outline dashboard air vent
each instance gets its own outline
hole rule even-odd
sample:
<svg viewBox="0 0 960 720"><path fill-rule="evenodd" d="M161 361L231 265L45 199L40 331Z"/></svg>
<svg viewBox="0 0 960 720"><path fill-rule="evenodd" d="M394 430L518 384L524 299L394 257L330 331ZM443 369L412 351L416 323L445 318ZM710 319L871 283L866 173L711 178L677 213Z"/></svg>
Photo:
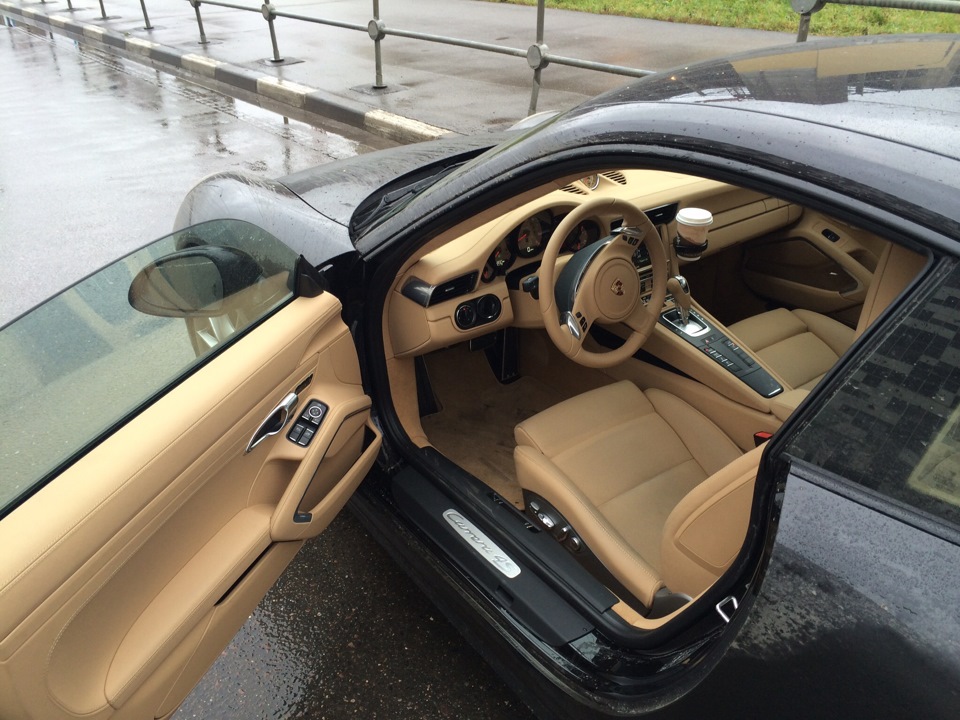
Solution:
<svg viewBox="0 0 960 720"><path fill-rule="evenodd" d="M476 285L479 274L475 271L434 286L430 285L416 277L411 278L404 286L401 291L402 295L412 300L423 307L428 307L470 293Z"/></svg>
<svg viewBox="0 0 960 720"><path fill-rule="evenodd" d="M580 195L588 195L588 192L582 188L576 185L569 184L562 187L561 190L570 193Z"/></svg>
<svg viewBox="0 0 960 720"><path fill-rule="evenodd" d="M605 177L621 185L626 185L627 181L626 177L619 171L607 171L600 174Z"/></svg>

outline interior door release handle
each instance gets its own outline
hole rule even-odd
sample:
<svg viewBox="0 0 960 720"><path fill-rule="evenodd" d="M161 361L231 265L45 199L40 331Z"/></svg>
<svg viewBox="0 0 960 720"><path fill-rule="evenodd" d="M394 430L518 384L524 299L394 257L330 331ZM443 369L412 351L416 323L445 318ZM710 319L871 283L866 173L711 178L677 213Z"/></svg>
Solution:
<svg viewBox="0 0 960 720"><path fill-rule="evenodd" d="M281 432L290 418L296 406L298 399L298 394L290 392L281 401L260 424L248 443L244 454L251 452L257 445L267 438Z"/></svg>

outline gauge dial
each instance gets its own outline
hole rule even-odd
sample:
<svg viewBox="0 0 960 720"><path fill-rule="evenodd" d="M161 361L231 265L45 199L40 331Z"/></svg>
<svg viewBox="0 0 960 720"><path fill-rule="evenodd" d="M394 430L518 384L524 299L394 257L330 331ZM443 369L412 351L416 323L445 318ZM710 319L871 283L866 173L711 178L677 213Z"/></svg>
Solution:
<svg viewBox="0 0 960 720"><path fill-rule="evenodd" d="M591 244L600 238L600 226L595 222L591 220L585 220L576 226L565 239L563 247L564 250L576 252Z"/></svg>
<svg viewBox="0 0 960 720"><path fill-rule="evenodd" d="M514 262L515 256L511 248L507 238L504 238L494 250L487 262L495 268L497 274L504 274Z"/></svg>
<svg viewBox="0 0 960 720"><path fill-rule="evenodd" d="M489 283L493 281L497 274L497 267L493 264L492 258L486 262L481 275L481 281L485 283Z"/></svg>
<svg viewBox="0 0 960 720"><path fill-rule="evenodd" d="M590 190L596 190L600 182L600 178L599 174L592 174L587 176L580 179L580 182Z"/></svg>
<svg viewBox="0 0 960 720"><path fill-rule="evenodd" d="M540 253L549 234L549 229L552 223L552 216L548 213L541 213L525 220L515 231L517 255L522 258L530 258Z"/></svg>

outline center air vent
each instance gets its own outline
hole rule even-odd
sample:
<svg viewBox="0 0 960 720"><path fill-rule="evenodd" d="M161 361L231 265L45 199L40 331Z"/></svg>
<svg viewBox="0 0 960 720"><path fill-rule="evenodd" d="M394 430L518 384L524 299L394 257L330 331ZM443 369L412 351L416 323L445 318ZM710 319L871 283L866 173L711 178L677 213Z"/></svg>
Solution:
<svg viewBox="0 0 960 720"><path fill-rule="evenodd" d="M588 193L585 189L573 184L569 184L562 187L561 190L570 193L580 195L588 195Z"/></svg>

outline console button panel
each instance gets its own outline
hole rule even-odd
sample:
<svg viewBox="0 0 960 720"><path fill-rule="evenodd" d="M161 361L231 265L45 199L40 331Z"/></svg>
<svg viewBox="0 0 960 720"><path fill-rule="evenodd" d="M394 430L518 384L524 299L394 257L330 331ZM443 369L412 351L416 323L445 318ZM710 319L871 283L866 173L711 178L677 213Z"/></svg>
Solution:
<svg viewBox="0 0 960 720"><path fill-rule="evenodd" d="M743 349L721 331L712 327L695 311L691 310L691 314L707 331L693 335L683 331L669 316L677 310L668 310L661 314L660 323L665 326L743 382L760 395L767 398L773 397L783 392L782 386Z"/></svg>

